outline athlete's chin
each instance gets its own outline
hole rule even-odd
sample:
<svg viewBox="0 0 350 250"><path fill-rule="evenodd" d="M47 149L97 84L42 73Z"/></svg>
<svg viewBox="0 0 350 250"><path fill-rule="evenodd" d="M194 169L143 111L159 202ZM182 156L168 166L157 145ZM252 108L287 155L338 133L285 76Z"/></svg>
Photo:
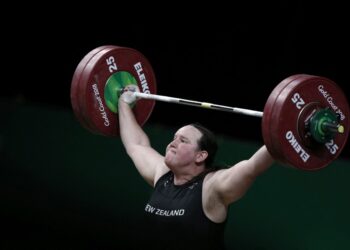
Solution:
<svg viewBox="0 0 350 250"><path fill-rule="evenodd" d="M166 164L168 167L171 162L171 159L170 161L169 157L166 156L164 159L165 164Z"/></svg>
<svg viewBox="0 0 350 250"><path fill-rule="evenodd" d="M164 160L164 161L167 166L167 167L171 169L174 164L172 157L170 157L166 156Z"/></svg>

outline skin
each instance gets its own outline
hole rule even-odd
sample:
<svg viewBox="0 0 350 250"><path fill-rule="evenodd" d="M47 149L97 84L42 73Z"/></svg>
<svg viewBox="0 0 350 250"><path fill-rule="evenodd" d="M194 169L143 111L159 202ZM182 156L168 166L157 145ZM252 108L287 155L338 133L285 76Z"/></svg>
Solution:
<svg viewBox="0 0 350 250"><path fill-rule="evenodd" d="M127 153L132 160L141 176L153 187L159 178L170 170L174 173L174 185L180 185L186 183L194 177L205 171L205 160L209 152L199 149L197 142L202 135L200 131L190 125L185 126L181 128L175 133L174 138L166 148L165 157L152 148L149 139L137 122L129 105L123 101L123 95L129 94L125 91L119 100L119 109L118 113L119 117L120 133L122 141ZM203 182L202 202L204 212L209 219L218 223L226 219L229 205L240 199L247 191L257 177L264 172L272 165L274 161L264 145L257 151L250 158L239 162L226 169L220 170L207 174Z"/></svg>

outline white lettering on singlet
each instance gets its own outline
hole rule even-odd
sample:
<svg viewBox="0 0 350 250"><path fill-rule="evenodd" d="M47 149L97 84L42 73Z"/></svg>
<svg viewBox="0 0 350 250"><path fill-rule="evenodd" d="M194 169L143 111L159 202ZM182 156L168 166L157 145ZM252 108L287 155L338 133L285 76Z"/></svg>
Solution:
<svg viewBox="0 0 350 250"><path fill-rule="evenodd" d="M165 210L153 207L151 205L147 204L146 203L145 210L146 212L161 216L183 216L185 213L185 209L179 209L169 210Z"/></svg>

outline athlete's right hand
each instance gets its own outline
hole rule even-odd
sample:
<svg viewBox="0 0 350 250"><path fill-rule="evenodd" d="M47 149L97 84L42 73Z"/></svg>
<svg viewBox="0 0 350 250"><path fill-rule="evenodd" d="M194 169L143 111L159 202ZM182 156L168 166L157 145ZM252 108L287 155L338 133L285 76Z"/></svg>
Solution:
<svg viewBox="0 0 350 250"><path fill-rule="evenodd" d="M136 92L140 92L138 86L133 84L132 84L125 86L121 91L121 97L120 95L121 100L128 104L132 104L136 102L138 99L134 93Z"/></svg>

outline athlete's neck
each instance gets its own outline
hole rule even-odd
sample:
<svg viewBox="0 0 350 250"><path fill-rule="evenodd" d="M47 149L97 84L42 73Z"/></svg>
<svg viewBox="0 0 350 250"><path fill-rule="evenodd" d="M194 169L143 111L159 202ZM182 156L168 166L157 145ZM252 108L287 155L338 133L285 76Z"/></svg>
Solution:
<svg viewBox="0 0 350 250"><path fill-rule="evenodd" d="M190 181L195 177L199 175L203 172L205 171L205 170L204 166L198 167L200 166L193 168L191 168L190 171L183 172L185 171L173 171L174 175L174 184L177 185L181 185L186 183Z"/></svg>

